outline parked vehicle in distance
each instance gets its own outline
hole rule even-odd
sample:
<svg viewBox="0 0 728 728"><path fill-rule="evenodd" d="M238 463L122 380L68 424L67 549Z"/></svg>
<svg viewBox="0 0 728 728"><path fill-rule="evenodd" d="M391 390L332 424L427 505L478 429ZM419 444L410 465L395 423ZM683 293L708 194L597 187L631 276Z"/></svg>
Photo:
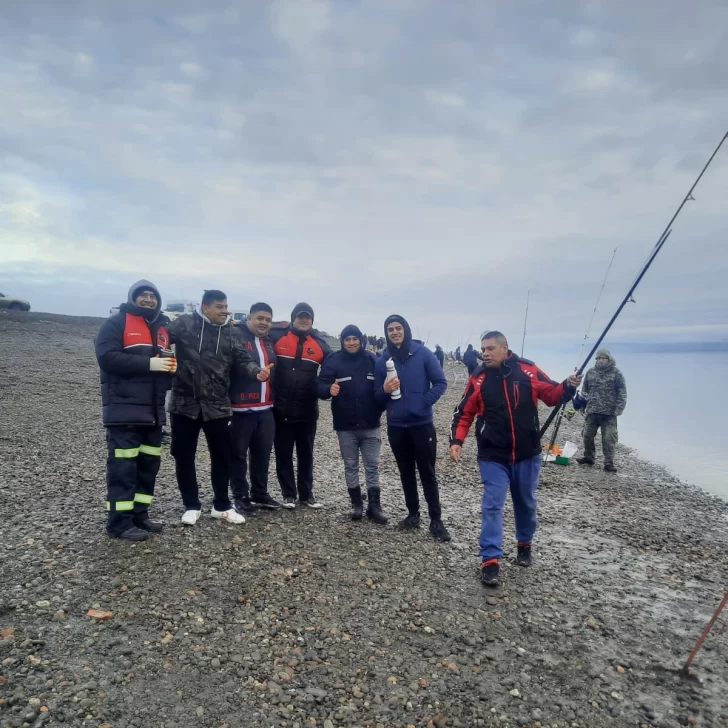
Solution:
<svg viewBox="0 0 728 728"><path fill-rule="evenodd" d="M172 321L179 317L180 315L188 313L194 313L198 306L195 302L189 301L174 301L167 304L167 305L162 312ZM110 309L110 316L118 314L121 308L117 307L114 307Z"/></svg>
<svg viewBox="0 0 728 728"><path fill-rule="evenodd" d="M10 310L25 311L30 311L30 303L26 300L0 293L0 308L5 308Z"/></svg>
<svg viewBox="0 0 728 728"><path fill-rule="evenodd" d="M233 325L244 324L247 320L247 313L238 311L229 311Z"/></svg>

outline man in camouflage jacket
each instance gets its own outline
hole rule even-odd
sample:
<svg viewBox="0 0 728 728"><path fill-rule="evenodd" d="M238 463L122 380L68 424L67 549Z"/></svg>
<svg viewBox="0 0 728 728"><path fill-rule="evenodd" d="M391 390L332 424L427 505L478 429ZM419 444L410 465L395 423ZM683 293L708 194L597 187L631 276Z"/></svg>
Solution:
<svg viewBox="0 0 728 728"><path fill-rule="evenodd" d="M627 404L627 394L625 378L619 369L617 369L615 360L607 349L598 349L595 360L595 367L588 370L583 385L582 393L587 400L585 411L586 418L583 431L584 445L584 457L576 459L580 464L593 465L595 461L595 439L597 431L601 428L604 469L610 472L616 472L614 461L614 452L618 437L617 417L621 416Z"/></svg>

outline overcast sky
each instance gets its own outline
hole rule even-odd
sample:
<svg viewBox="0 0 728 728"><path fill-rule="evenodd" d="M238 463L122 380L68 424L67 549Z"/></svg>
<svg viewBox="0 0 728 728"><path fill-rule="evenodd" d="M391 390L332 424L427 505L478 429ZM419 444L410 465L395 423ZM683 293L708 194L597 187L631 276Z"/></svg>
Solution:
<svg viewBox="0 0 728 728"><path fill-rule="evenodd" d="M555 3L421 0L133 1L25 0L0 6L0 291L29 298L34 310L102 315L124 298L130 282L144 276L157 283L165 299L199 298L203 288L222 288L236 310L265 299L283 319L299 299L314 305L317 326L334 334L350 321L375 334L390 312L405 315L420 338L449 347L494 327L520 342L527 289L531 289L530 340L581 340L614 247L619 247L594 328L607 321L698 172L728 127L728 4L724 0ZM618 326L614 339L728 339L728 141Z"/></svg>

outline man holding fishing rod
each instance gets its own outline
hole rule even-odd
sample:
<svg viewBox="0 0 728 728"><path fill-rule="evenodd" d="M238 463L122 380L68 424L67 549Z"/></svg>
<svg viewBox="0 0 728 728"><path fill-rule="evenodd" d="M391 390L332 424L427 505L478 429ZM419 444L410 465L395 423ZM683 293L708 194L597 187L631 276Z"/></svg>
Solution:
<svg viewBox="0 0 728 728"><path fill-rule="evenodd" d="M538 425L538 399L553 408L565 397L573 396L582 379L580 375L571 375L562 383L554 382L532 362L518 356L508 348L506 337L500 331L488 331L481 338L481 348L484 364L476 369L470 377L462 399L454 410L451 427L450 454L455 463L460 460L463 445L473 421L477 417L476 433L480 474L484 487L482 501L482 520L480 540L481 579L487 586L497 586L500 578L499 562L503 554L503 514L507 492L510 487L516 525L517 553L516 564L529 567L532 563L531 544L537 525L537 503L536 494L541 466L541 446Z"/></svg>

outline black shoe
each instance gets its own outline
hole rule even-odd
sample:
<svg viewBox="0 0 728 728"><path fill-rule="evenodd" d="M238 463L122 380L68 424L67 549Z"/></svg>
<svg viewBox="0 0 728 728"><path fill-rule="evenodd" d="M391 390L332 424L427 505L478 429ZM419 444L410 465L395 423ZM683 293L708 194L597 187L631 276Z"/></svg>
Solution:
<svg viewBox="0 0 728 728"><path fill-rule="evenodd" d="M417 528L420 526L420 517L418 513L410 513L407 517L401 520L398 524L399 529L407 530Z"/></svg>
<svg viewBox="0 0 728 728"><path fill-rule="evenodd" d="M279 510L282 508L282 504L278 501L273 498L267 493L260 498L256 498L255 500L251 500L252 505L258 508L270 510Z"/></svg>
<svg viewBox="0 0 728 728"><path fill-rule="evenodd" d="M368 506L366 512L367 518L378 524L383 525L388 524L388 519L381 508L380 495L380 490L377 488L371 488L369 491L369 495Z"/></svg>
<svg viewBox="0 0 728 728"><path fill-rule="evenodd" d="M594 465L595 463L594 459L589 457L582 457L576 459L576 462L581 465Z"/></svg>
<svg viewBox="0 0 728 728"><path fill-rule="evenodd" d="M351 519L357 521L361 520L363 516L363 509L362 492L360 487L348 490L352 506Z"/></svg>
<svg viewBox="0 0 728 728"><path fill-rule="evenodd" d="M282 507L286 509L295 509L298 502L295 497L283 497Z"/></svg>
<svg viewBox="0 0 728 728"><path fill-rule="evenodd" d="M120 533L109 533L110 536L124 540L139 542L148 540L150 537L150 533L135 526L132 526Z"/></svg>
<svg viewBox="0 0 728 728"><path fill-rule="evenodd" d="M447 542L451 541L451 536L441 520L437 519L433 519L430 524L429 531L438 541Z"/></svg>
<svg viewBox="0 0 728 728"><path fill-rule="evenodd" d="M491 559L484 562L481 566L481 580L484 585L494 587L499 585L500 573L499 563L498 559Z"/></svg>
<svg viewBox="0 0 728 728"><path fill-rule="evenodd" d="M527 567L532 564L532 551L530 543L522 544L519 543L517 547L517 553L516 564L520 566Z"/></svg>
<svg viewBox="0 0 728 728"><path fill-rule="evenodd" d="M234 498L234 509L240 514L244 516L248 516L253 517L257 515L257 510L251 503L250 498Z"/></svg>
<svg viewBox="0 0 728 728"><path fill-rule="evenodd" d="M617 472L617 469L615 465L611 463L609 463L604 465L604 470L608 472Z"/></svg>
<svg viewBox="0 0 728 728"><path fill-rule="evenodd" d="M164 525L160 522L152 521L147 517L142 518L134 518L134 524L137 528L141 529L150 533L159 533L164 529Z"/></svg>

